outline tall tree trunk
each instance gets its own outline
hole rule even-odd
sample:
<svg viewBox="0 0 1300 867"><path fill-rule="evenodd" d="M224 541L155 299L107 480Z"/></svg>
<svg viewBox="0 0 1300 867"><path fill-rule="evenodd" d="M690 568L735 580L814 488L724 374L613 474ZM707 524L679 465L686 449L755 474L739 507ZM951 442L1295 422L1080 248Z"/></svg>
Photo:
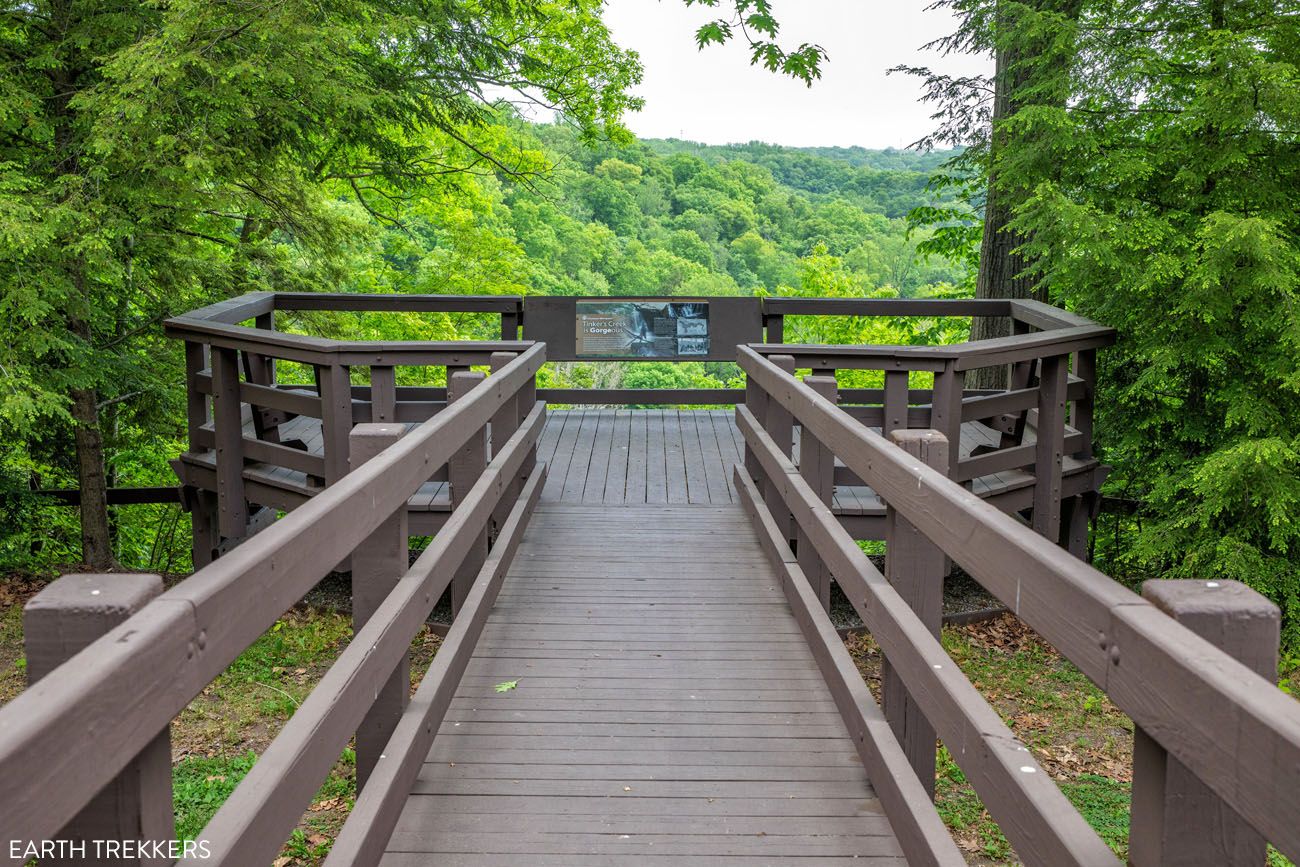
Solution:
<svg viewBox="0 0 1300 867"><path fill-rule="evenodd" d="M72 414L75 422L74 435L77 454L83 562L92 568L106 570L115 566L108 512L104 449L95 389L72 389Z"/></svg>
<svg viewBox="0 0 1300 867"><path fill-rule="evenodd" d="M82 558L84 563L94 569L107 570L117 565L113 552L112 535L108 509L105 451L96 388L80 387L71 390L80 503ZM69 330L80 337L90 348L92 335L89 325L80 318L70 317ZM81 261L74 260L74 282L80 287L84 283Z"/></svg>
<svg viewBox="0 0 1300 867"><path fill-rule="evenodd" d="M1024 273L1030 263L1015 251L1028 239L1009 227L1018 201L1016 194L1000 181L998 167L1001 155L1015 148L1018 143L1004 130L1002 122L1028 104L1023 95L1039 59L1040 47L1028 42L1013 42L1000 34L997 41L987 194L975 297L985 299L1027 299L1046 300L1044 289ZM1010 335L1010 320L1004 317L979 317L972 320L971 340L1001 337ZM1006 369L1001 367L971 370L966 381L970 388L1002 388L1006 386ZM1082 10L1082 0L1039 0L1036 8L1077 20ZM1064 106L1066 97L1063 92L1055 103Z"/></svg>
<svg viewBox="0 0 1300 867"><path fill-rule="evenodd" d="M98 391L93 385L84 384L70 390L78 475L83 562L92 568L106 570L116 566L108 508L105 452L98 402ZM56 177L80 176L81 139L78 133L73 98L83 89L90 74L91 62L77 39L67 36L76 32L80 12L74 0L58 0L51 4L49 17L57 33L63 35L56 52L59 61L48 68L53 94L53 138L57 159L54 163ZM83 351L94 353L93 331L89 319L98 301L87 286L86 262L74 253L68 260L69 279L75 288L80 307L67 313L67 327L83 344ZM93 356L88 363L93 367Z"/></svg>

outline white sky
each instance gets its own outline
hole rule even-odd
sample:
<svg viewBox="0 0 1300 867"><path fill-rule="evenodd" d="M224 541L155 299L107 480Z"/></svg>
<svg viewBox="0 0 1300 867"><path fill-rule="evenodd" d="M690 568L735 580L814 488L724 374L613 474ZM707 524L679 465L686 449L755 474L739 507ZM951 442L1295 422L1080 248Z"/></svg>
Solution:
<svg viewBox="0 0 1300 867"><path fill-rule="evenodd" d="M920 79L902 74L885 75L895 65L929 66L955 75L992 71L991 59L950 56L920 50L923 45L955 29L947 10L925 11L931 0L773 0L773 12L781 25L779 42L787 48L805 42L820 44L830 54L811 90L799 82L749 64L749 53L743 39L697 51L693 36L699 24L727 13L728 0L716 8L686 7L682 0L609 0L605 18L618 45L639 52L646 73L637 93L646 99L645 109L626 118L629 128L641 137L673 137L718 144L756 140L792 146L825 146L904 147L932 130L931 107L920 102Z"/></svg>

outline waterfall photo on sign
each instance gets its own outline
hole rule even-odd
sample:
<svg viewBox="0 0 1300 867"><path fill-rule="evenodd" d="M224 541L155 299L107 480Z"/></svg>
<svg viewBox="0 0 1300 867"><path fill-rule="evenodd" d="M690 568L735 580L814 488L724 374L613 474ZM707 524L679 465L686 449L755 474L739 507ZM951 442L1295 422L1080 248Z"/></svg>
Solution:
<svg viewBox="0 0 1300 867"><path fill-rule="evenodd" d="M593 302L578 302L576 307L577 355L581 357L625 357L670 358L678 356L703 356L709 353L708 302L676 302L654 301L618 302Z"/></svg>

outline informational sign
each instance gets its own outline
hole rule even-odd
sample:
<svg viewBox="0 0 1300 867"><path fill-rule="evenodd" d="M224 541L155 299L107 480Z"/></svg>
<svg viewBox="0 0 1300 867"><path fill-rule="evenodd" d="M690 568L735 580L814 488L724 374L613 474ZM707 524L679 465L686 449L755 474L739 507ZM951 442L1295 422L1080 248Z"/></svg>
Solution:
<svg viewBox="0 0 1300 867"><path fill-rule="evenodd" d="M580 358L685 358L709 356L710 347L709 302L689 301L603 301L579 301L576 305L576 355Z"/></svg>

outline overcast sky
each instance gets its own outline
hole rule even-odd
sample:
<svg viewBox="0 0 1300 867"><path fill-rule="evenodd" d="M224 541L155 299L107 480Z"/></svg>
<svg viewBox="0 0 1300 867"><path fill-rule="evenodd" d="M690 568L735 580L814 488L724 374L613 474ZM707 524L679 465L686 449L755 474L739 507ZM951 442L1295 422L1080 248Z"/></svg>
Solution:
<svg viewBox="0 0 1300 867"><path fill-rule="evenodd" d="M682 0L610 0L605 18L618 45L639 52L646 72L638 92L646 101L644 110L625 118L630 128L641 137L676 137L716 144L757 140L793 146L833 145L877 148L906 146L931 130L930 108L920 102L919 79L901 74L887 76L885 71L899 64L926 65L954 73L991 72L992 60L948 57L920 50L923 45L950 32L954 26L947 11L925 11L930 0L773 0L773 12L781 24L780 42L789 47L805 42L820 44L830 55L819 80L809 89L801 83L750 65L744 40L723 46L695 47L694 33L699 25L725 11L726 1L715 10L685 6Z"/></svg>

